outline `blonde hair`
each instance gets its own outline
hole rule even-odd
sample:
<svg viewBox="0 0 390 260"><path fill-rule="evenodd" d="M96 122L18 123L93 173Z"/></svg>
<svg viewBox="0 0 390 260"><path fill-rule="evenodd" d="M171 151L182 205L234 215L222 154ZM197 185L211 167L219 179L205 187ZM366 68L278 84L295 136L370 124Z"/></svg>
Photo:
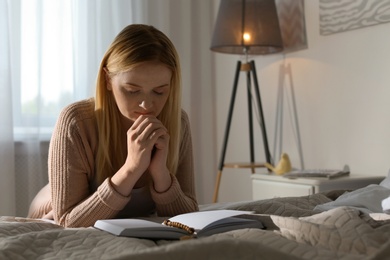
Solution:
<svg viewBox="0 0 390 260"><path fill-rule="evenodd" d="M107 78L105 70L108 70L110 75L114 75L118 73L126 71L146 61L157 61L161 62L171 69L172 73L170 93L167 101L163 109L158 118L166 127L170 136L168 160L167 161L167 166L172 175L176 173L178 163L181 125L181 73L179 59L177 52L173 44L166 35L152 26L137 24L133 24L124 28L116 37L106 52L102 60L98 73L96 86L95 109L99 134L99 141L95 164L95 171L96 175L95 180L98 184L102 183L106 178L112 176L124 164L126 151L123 151L123 143L127 143L121 132L120 113L113 96L112 92L107 90Z"/></svg>

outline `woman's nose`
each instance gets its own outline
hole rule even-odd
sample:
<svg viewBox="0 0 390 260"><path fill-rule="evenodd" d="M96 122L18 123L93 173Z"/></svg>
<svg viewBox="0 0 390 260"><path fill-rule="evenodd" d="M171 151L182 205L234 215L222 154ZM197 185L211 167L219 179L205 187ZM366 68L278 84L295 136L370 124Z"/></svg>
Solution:
<svg viewBox="0 0 390 260"><path fill-rule="evenodd" d="M144 108L142 109L147 110L151 108L152 108L153 105L152 102L145 100L143 100L139 105L139 107Z"/></svg>

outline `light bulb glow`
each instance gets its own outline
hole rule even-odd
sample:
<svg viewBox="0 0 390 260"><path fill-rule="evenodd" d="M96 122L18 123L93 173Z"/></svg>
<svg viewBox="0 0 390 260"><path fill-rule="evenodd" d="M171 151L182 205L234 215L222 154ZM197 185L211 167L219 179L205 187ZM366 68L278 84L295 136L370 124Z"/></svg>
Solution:
<svg viewBox="0 0 390 260"><path fill-rule="evenodd" d="M249 42L251 38L251 35L249 33L245 33L244 32L243 37L244 42Z"/></svg>

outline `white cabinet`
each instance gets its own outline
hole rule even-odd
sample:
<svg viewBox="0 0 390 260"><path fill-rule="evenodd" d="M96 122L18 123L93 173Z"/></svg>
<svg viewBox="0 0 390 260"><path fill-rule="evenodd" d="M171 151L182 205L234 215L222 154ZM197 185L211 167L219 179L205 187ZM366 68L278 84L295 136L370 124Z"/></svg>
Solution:
<svg viewBox="0 0 390 260"><path fill-rule="evenodd" d="M370 184L378 184L386 177L382 176L374 176L352 175L332 179L318 178L303 178L289 179L282 176L271 174L261 174L257 173L252 175L252 196L253 200L267 199L271 198L280 197L303 196L325 191L336 190L351 190L364 187Z"/></svg>

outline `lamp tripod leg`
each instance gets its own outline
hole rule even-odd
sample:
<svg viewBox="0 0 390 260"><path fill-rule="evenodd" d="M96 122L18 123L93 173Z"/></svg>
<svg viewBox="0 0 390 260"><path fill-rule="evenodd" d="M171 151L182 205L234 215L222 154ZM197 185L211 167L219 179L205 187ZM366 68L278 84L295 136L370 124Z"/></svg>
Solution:
<svg viewBox="0 0 390 260"><path fill-rule="evenodd" d="M219 191L220 180L222 176L222 170L223 170L226 151L228 139L229 138L230 128L233 111L235 100L238 83L239 75L241 67L241 61L238 61L237 64L234 81L229 109L228 114L227 123L226 125L224 138L223 142L221 155L219 163L217 176L214 193L214 197L213 202L217 202L218 195Z"/></svg>
<svg viewBox="0 0 390 260"><path fill-rule="evenodd" d="M220 169L217 174L217 176L216 180L214 193L213 198L213 203L216 203L218 200L219 189L222 173L222 172Z"/></svg>
<svg viewBox="0 0 390 260"><path fill-rule="evenodd" d="M264 149L266 160L268 163L272 164L272 161L268 143L268 141L265 124L264 117L261 100L259 86L256 72L255 63L253 60L250 63L251 67L251 71L253 76L255 91L259 112L259 116L261 121L261 127L263 139Z"/></svg>
<svg viewBox="0 0 390 260"><path fill-rule="evenodd" d="M247 72L246 70L247 80L247 98L248 110L249 138L250 156L251 170L252 174L255 173L255 168L253 165L255 161L254 147L253 128L253 119L252 104L252 100L251 87L252 89L251 82L251 72L249 69Z"/></svg>

